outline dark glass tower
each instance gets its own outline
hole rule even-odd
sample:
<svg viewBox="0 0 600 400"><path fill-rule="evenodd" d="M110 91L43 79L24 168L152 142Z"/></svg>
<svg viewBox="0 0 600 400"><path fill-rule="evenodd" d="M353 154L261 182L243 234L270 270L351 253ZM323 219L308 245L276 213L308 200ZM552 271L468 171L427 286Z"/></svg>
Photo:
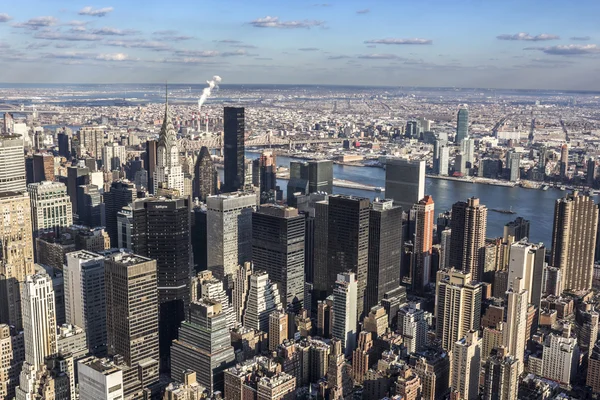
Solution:
<svg viewBox="0 0 600 400"><path fill-rule="evenodd" d="M327 257L327 276L328 294L332 293L337 279L337 275L349 271L356 273L358 283L357 300L357 315L361 315L365 311L364 306L365 291L367 284L369 243L369 231L370 199L343 195L334 195L329 197L328 216Z"/></svg>
<svg viewBox="0 0 600 400"><path fill-rule="evenodd" d="M331 194L333 190L333 162L329 160L315 160L306 162L290 162L290 177L287 188L287 194L288 204L295 204L294 194L302 194L306 194L320 192Z"/></svg>
<svg viewBox="0 0 600 400"><path fill-rule="evenodd" d="M132 203L136 195L136 189L134 183L124 180L120 181L116 181L111 184L110 190L104 193L104 197L106 220L106 230L110 238L111 243L111 247L118 247L117 215L123 207Z"/></svg>
<svg viewBox="0 0 600 400"><path fill-rule="evenodd" d="M184 306L189 303L189 282L192 271L192 250L190 234L191 220L191 215L188 198L170 198L161 197L136 200L132 203L133 223L131 236L133 252L157 261L158 291L160 310L160 347L161 369L166 370L170 369L169 360L169 352L171 341L177 338L177 330L184 317Z"/></svg>
<svg viewBox="0 0 600 400"><path fill-rule="evenodd" d="M194 179L193 196L203 202L205 202L207 197L217 193L217 188L218 178L217 171L207 147L203 146L197 159L194 168Z"/></svg>
<svg viewBox="0 0 600 400"><path fill-rule="evenodd" d="M269 274L269 278L278 284L283 305L296 312L304 306L304 274L305 240L305 219L303 215L298 215L298 209L272 205L265 205L260 208L258 212L253 213L252 220L252 257L255 268L264 270Z"/></svg>
<svg viewBox="0 0 600 400"><path fill-rule="evenodd" d="M75 166L67 168L67 192L70 198L72 205L72 209L74 213L77 213L78 206L77 201L77 188L81 185L85 185L89 183L89 169Z"/></svg>
<svg viewBox="0 0 600 400"><path fill-rule="evenodd" d="M398 288L400 280L402 232L402 208L393 204L393 200L373 201L373 207L370 211L369 227L368 274L365 298L365 309L368 310L384 298L384 294Z"/></svg>
<svg viewBox="0 0 600 400"><path fill-rule="evenodd" d="M146 151L144 157L144 167L148 173L148 189L150 193L154 194L154 174L156 169L157 161L157 140L148 140L146 143Z"/></svg>
<svg viewBox="0 0 600 400"><path fill-rule="evenodd" d="M464 139L468 138L468 127L469 121L468 123L469 118L468 109L465 107L461 107L457 114L457 127L456 132L455 143L460 144Z"/></svg>
<svg viewBox="0 0 600 400"><path fill-rule="evenodd" d="M59 151L59 155L66 158L68 160L70 160L72 155L71 150L71 139L67 133L59 133L57 136L58 145Z"/></svg>
<svg viewBox="0 0 600 400"><path fill-rule="evenodd" d="M244 108L240 107L224 107L224 186L225 184L224 192L234 192L243 188L245 183L244 181L245 171L245 159L244 154L245 148L244 144L245 140L245 131Z"/></svg>
<svg viewBox="0 0 600 400"><path fill-rule="evenodd" d="M93 227L105 226L105 205L102 201L101 195L96 185L90 184L82 185L77 188L77 217L78 224Z"/></svg>

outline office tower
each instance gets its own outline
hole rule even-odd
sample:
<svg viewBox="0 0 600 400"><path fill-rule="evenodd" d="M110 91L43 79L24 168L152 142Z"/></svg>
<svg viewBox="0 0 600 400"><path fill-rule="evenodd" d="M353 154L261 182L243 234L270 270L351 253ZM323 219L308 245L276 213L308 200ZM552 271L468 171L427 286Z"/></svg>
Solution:
<svg viewBox="0 0 600 400"><path fill-rule="evenodd" d="M57 138L58 148L58 152L59 156L66 158L68 160L70 160L72 155L71 144L71 138L67 133L63 132L62 133L58 133Z"/></svg>
<svg viewBox="0 0 600 400"><path fill-rule="evenodd" d="M422 395L421 399L426 400L436 400L444 398L444 395L448 392L451 366L450 361L450 357L448 353L438 348L429 348L419 353L410 356L409 364L413 368L415 373L419 376L422 386Z"/></svg>
<svg viewBox="0 0 600 400"><path fill-rule="evenodd" d="M333 320L333 302L332 295L325 300L318 302L317 307L317 336L325 338L331 337L331 332Z"/></svg>
<svg viewBox="0 0 600 400"><path fill-rule="evenodd" d="M425 197L425 175L426 165L425 161L411 161L400 159L388 159L386 163L385 193L387 197L393 199L395 205L399 205L405 210L410 210L412 206Z"/></svg>
<svg viewBox="0 0 600 400"><path fill-rule="evenodd" d="M64 281L66 323L84 328L86 332L88 349L93 354L104 354L106 347L106 307L105 284L104 258L94 253L83 250L66 254L66 265L63 271Z"/></svg>
<svg viewBox="0 0 600 400"><path fill-rule="evenodd" d="M261 203L270 202L274 202L276 199L277 181L276 183L277 175L276 177L277 169L276 158L275 154L271 151L264 150L260 155L259 159L255 160L258 164L258 179L261 196Z"/></svg>
<svg viewBox="0 0 600 400"><path fill-rule="evenodd" d="M443 176L448 176L449 160L449 148L447 142L444 140L437 139L434 143L434 173Z"/></svg>
<svg viewBox="0 0 600 400"><path fill-rule="evenodd" d="M157 140L147 140L146 143L146 150L144 154L144 167L147 172L148 180L148 188L151 194L155 194L154 189L154 175L156 171L157 159Z"/></svg>
<svg viewBox="0 0 600 400"><path fill-rule="evenodd" d="M596 163L594 159L595 158L589 158L587 162L586 182L589 187L593 187L595 181L596 173Z"/></svg>
<svg viewBox="0 0 600 400"><path fill-rule="evenodd" d="M463 156L466 169L472 168L474 166L474 162L475 144L473 139L466 138L460 143L461 153Z"/></svg>
<svg viewBox="0 0 600 400"><path fill-rule="evenodd" d="M196 160L194 168L194 181L193 196L203 202L206 202L208 197L217 193L218 181L218 177L217 170L212 160L211 156L207 147L203 146Z"/></svg>
<svg viewBox="0 0 600 400"><path fill-rule="evenodd" d="M550 265L561 269L564 289L588 291L592 286L592 280L594 260L594 252L598 227L598 208L592 197L574 192L556 201L555 208Z"/></svg>
<svg viewBox="0 0 600 400"><path fill-rule="evenodd" d="M381 200L377 199L372 202L372 207L369 211L368 254L368 263L367 286L365 296L365 309L369 309L384 298L384 294L398 287L400 282L401 246L397 245L402 242L402 207L394 206L392 200Z"/></svg>
<svg viewBox="0 0 600 400"><path fill-rule="evenodd" d="M217 279L224 280L227 275L233 274L238 266L252 259L252 213L256 210L258 201L256 193L238 192L240 193L228 193L207 197L208 268Z"/></svg>
<svg viewBox="0 0 600 400"><path fill-rule="evenodd" d="M417 121L407 121L405 129L405 137L410 138L415 138L418 136L417 129Z"/></svg>
<svg viewBox="0 0 600 400"><path fill-rule="evenodd" d="M336 285L333 291L333 313L332 336L340 340L345 355L349 358L356 347L357 323L357 310L356 306L358 293L358 284L355 272L346 272L337 275Z"/></svg>
<svg viewBox="0 0 600 400"><path fill-rule="evenodd" d="M522 239L529 238L530 228L530 221L525 219L521 217L517 217L514 221L510 221L504 226L504 230L503 237L504 241L509 241L509 237L513 237L512 241L517 242L521 241Z"/></svg>
<svg viewBox="0 0 600 400"><path fill-rule="evenodd" d="M460 144L463 140L468 138L469 134L468 130L469 128L469 114L468 109L466 105L460 107L457 116L457 126L456 130L455 143Z"/></svg>
<svg viewBox="0 0 600 400"><path fill-rule="evenodd" d="M324 300L330 290L328 280L328 265L329 259L328 255L329 241L328 235L329 229L329 198L315 203L315 219L314 223L315 227L314 266L313 277L312 281L314 285L314 295L317 300Z"/></svg>
<svg viewBox="0 0 600 400"><path fill-rule="evenodd" d="M59 227L67 227L73 224L72 209L71 201L67 193L66 187L63 183L44 181L39 183L29 184L27 188L31 203L31 211L33 232L36 237L43 233L50 232L57 232Z"/></svg>
<svg viewBox="0 0 600 400"><path fill-rule="evenodd" d="M330 398L334 399L347 398L352 390L353 384L350 376L350 372L344 356L342 342L338 339L331 339L331 351L328 362L327 380L327 384Z"/></svg>
<svg viewBox="0 0 600 400"><path fill-rule="evenodd" d="M73 213L77 213L78 207L78 203L77 190L79 186L89 184L90 182L89 169L76 166L72 166L67 168L67 192L69 195L71 201Z"/></svg>
<svg viewBox="0 0 600 400"><path fill-rule="evenodd" d="M127 158L127 154L125 146L122 146L117 143L111 143L104 145L102 151L102 158L104 170L108 172L118 170L122 170L123 165L125 165Z"/></svg>
<svg viewBox="0 0 600 400"><path fill-rule="evenodd" d="M474 281L482 281L483 277L483 267L485 263L485 242L487 222L487 207L479 202L478 198L472 197L465 202L461 201L454 204L452 208L451 231L451 242L449 258L450 267L459 269L466 273L470 273Z"/></svg>
<svg viewBox="0 0 600 400"><path fill-rule="evenodd" d="M4 216L4 223L0 229L0 322L8 324L20 330L23 326L21 315L21 286L28 276L34 273L33 243L30 204L29 196L25 193L0 192L0 214Z"/></svg>
<svg viewBox="0 0 600 400"><path fill-rule="evenodd" d="M600 393L600 342L594 346L594 347L589 356L588 365L586 385L592 388L592 393Z"/></svg>
<svg viewBox="0 0 600 400"><path fill-rule="evenodd" d="M505 348L500 348L493 351L491 356L486 360L484 368L484 381L483 400L510 400L517 399L519 373L518 372L518 361L512 356L506 354Z"/></svg>
<svg viewBox="0 0 600 400"><path fill-rule="evenodd" d="M216 390L223 390L224 384L224 371L234 363L235 356L227 326L227 317L222 311L221 303L208 299L190 302L186 320L182 322L179 332L179 338L173 341L171 349L171 379L182 382L184 371L191 370L196 372L198 382L212 393Z"/></svg>
<svg viewBox="0 0 600 400"><path fill-rule="evenodd" d="M600 314L594 310L592 304L588 303L582 303L576 311L576 325L575 325L580 352L587 356L591 355L593 349L598 338L598 323L600 319Z"/></svg>
<svg viewBox="0 0 600 400"><path fill-rule="evenodd" d="M244 108L240 107L224 107L224 114L224 192L233 192L243 189L245 184L250 182L245 182L245 129Z"/></svg>
<svg viewBox="0 0 600 400"><path fill-rule="evenodd" d="M45 153L38 153L33 155L33 182L54 181L54 158L51 154Z"/></svg>
<svg viewBox="0 0 600 400"><path fill-rule="evenodd" d="M372 332L361 331L358 335L358 340L357 349L353 351L352 362L352 374L355 384L362 385L370 365L369 359L373 351L373 336Z"/></svg>
<svg viewBox="0 0 600 400"><path fill-rule="evenodd" d="M268 333L269 343L269 351L275 351L279 345L288 339L288 315L285 311L281 310L277 310L272 312L269 316L269 329Z"/></svg>
<svg viewBox="0 0 600 400"><path fill-rule="evenodd" d="M282 297L281 301L284 308L298 312L304 305L304 269L305 237L305 217L298 214L298 210L294 208L272 205L262 205L258 211L252 214L252 259L255 268L266 271L273 282L277 283Z"/></svg>
<svg viewBox="0 0 600 400"><path fill-rule="evenodd" d="M184 196L184 178L179 159L179 150L177 146L177 134L173 125L167 101L165 104L165 114L157 145L156 162L155 170L153 178L154 194L160 194L158 189L177 191L178 195Z"/></svg>
<svg viewBox="0 0 600 400"><path fill-rule="evenodd" d="M363 322L363 330L365 331L374 333L376 339L377 338L381 337L389 330L388 321L388 316L384 307L380 305L377 305L372 307L368 314L364 317Z"/></svg>
<svg viewBox="0 0 600 400"><path fill-rule="evenodd" d="M81 127L79 131L79 141L80 145L84 148L87 154L91 156L96 160L101 159L102 155L102 151L104 144L104 127L98 127L90 126L88 127Z"/></svg>
<svg viewBox="0 0 600 400"><path fill-rule="evenodd" d="M118 247L118 236L117 215L122 209L122 208L131 204L136 197L136 190L135 186L132 182L125 180L120 180L111 183L109 190L104 193L103 198L105 205L106 230L110 238L112 248L113 247Z"/></svg>
<svg viewBox="0 0 600 400"><path fill-rule="evenodd" d="M294 195L299 194L307 195L313 193L321 193L332 194L333 190L333 162L330 160L311 160L307 162L293 161L290 164L290 178L288 182L287 193L288 204L294 205Z"/></svg>
<svg viewBox="0 0 600 400"><path fill-rule="evenodd" d="M281 309L281 303L278 285L270 280L268 274L264 271L258 270L254 270L249 279L249 283L243 312L242 319L244 327L253 329L265 332L269 332L269 315L276 310Z"/></svg>
<svg viewBox="0 0 600 400"><path fill-rule="evenodd" d="M568 162L569 151L567 143L563 144L561 148L560 169L560 178L562 179L566 179L568 178L569 160Z"/></svg>
<svg viewBox="0 0 600 400"><path fill-rule="evenodd" d="M12 135L8 136L0 136L0 193L9 192L22 192L26 191L26 177L24 157L23 139L18 135Z"/></svg>
<svg viewBox="0 0 600 400"><path fill-rule="evenodd" d="M161 368L167 366L168 354L171 341L176 338L178 325L184 318L184 307L189 301L190 292L189 286L193 260L190 235L191 217L188 198L155 197L136 200L131 204L133 225L132 232L132 244L133 252L157 261L158 296L160 307L160 322Z"/></svg>
<svg viewBox="0 0 600 400"><path fill-rule="evenodd" d="M106 318L108 353L113 356L119 355L126 366L123 370L123 389L125 398L135 394L158 381L159 339L157 272L157 261L130 253L120 252L109 255L105 260Z"/></svg>
<svg viewBox="0 0 600 400"><path fill-rule="evenodd" d="M542 295L543 276L545 263L545 247L541 244L532 244L522 240L521 242L513 243L510 247L508 271L508 286L511 287L516 278L522 279L523 283L523 289L528 290L528 297L527 302L539 307L540 302Z"/></svg>
<svg viewBox="0 0 600 400"><path fill-rule="evenodd" d="M191 301L195 301L204 298L219 302L221 304L222 312L227 318L227 326L230 330L236 325L235 322L236 321L233 307L230 303L228 295L223 281L214 278L210 271L202 271L192 278L190 286L191 294Z"/></svg>
<svg viewBox="0 0 600 400"><path fill-rule="evenodd" d="M409 354L419 352L424 349L427 339L428 324L425 318L425 313L422 309L417 309L413 303L400 308L398 312L398 331L404 339L405 345Z"/></svg>
<svg viewBox="0 0 600 400"><path fill-rule="evenodd" d="M579 350L576 339L561 336L554 334L549 334L546 338L544 345L542 356L542 377L553 380L561 384L568 385L577 373L579 362Z"/></svg>
<svg viewBox="0 0 600 400"><path fill-rule="evenodd" d="M425 287L430 282L431 276L431 256L433 241L434 213L434 202L432 196L426 196L413 206L415 214L415 244L413 250L413 264L411 273L413 290L419 293L423 293Z"/></svg>
<svg viewBox="0 0 600 400"><path fill-rule="evenodd" d="M24 336L23 332L17 332L15 328L5 324L0 324L0 398L7 399L12 399L15 395L15 390L19 383L19 377L25 357L24 342Z"/></svg>
<svg viewBox="0 0 600 400"><path fill-rule="evenodd" d="M92 227L105 226L105 205L102 201L101 195L99 191L99 187L93 184L88 184L86 185L82 185L77 188L77 220L78 224Z"/></svg>
<svg viewBox="0 0 600 400"><path fill-rule="evenodd" d="M355 304L358 317L368 310L365 306L365 294L367 283L368 268L370 201L366 198L342 195L329 196L328 217L327 252L327 289L329 294L337 286L338 276L348 271L352 271L355 275L357 282L357 300Z"/></svg>
<svg viewBox="0 0 600 400"><path fill-rule="evenodd" d="M91 399L106 400L116 400L124 397L123 386L123 370L108 359L101 359L91 356L77 362L79 389L79 398L83 400Z"/></svg>
<svg viewBox="0 0 600 400"><path fill-rule="evenodd" d="M507 151L506 167L509 171L509 180L512 182L517 182L520 178L520 154L513 150L508 152Z"/></svg>
<svg viewBox="0 0 600 400"><path fill-rule="evenodd" d="M472 330L478 330L480 326L481 305L482 297L482 284L478 282L472 281L470 273L465 273L453 269L445 271L438 271L437 275L436 294L436 338L441 341L441 347L448 351L452 350L453 344Z"/></svg>
<svg viewBox="0 0 600 400"><path fill-rule="evenodd" d="M450 259L451 237L451 229L447 228L441 232L441 237L440 244L441 248L440 257L439 269L445 269L450 268Z"/></svg>
<svg viewBox="0 0 600 400"><path fill-rule="evenodd" d="M507 293L508 298L507 315L507 322L503 334L503 340L507 353L513 356L518 361L518 370L519 374L523 371L525 347L526 347L528 334L527 329L527 319L528 301L529 293L525 288L523 279L515 278L510 288Z"/></svg>
<svg viewBox="0 0 600 400"><path fill-rule="evenodd" d="M454 393L456 393L460 399L474 400L478 400L479 384L479 373L480 361L481 341L478 337L478 331L468 331L466 335L455 343L452 352L452 363L450 385Z"/></svg>
<svg viewBox="0 0 600 400"><path fill-rule="evenodd" d="M245 263L237 267L233 276L232 303L233 311L237 324L241 325L243 321L243 316L246 305L248 291L250 284L250 276L255 272L251 262L245 262Z"/></svg>
<svg viewBox="0 0 600 400"><path fill-rule="evenodd" d="M498 322L494 328L484 327L483 331L483 335L481 349L481 357L483 363L487 358L491 356L493 349L500 347L502 347L504 338L503 339L504 330L506 323L502 322Z"/></svg>

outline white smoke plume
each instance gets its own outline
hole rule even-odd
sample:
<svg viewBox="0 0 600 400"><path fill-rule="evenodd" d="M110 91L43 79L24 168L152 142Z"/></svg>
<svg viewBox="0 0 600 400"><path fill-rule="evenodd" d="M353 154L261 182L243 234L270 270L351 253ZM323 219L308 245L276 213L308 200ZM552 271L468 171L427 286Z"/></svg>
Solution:
<svg viewBox="0 0 600 400"><path fill-rule="evenodd" d="M221 81L222 80L220 76L219 76L214 75L211 81L207 81L208 87L204 88L202 95L198 101L198 102L199 111L203 104L210 95L213 88L218 87L218 85Z"/></svg>

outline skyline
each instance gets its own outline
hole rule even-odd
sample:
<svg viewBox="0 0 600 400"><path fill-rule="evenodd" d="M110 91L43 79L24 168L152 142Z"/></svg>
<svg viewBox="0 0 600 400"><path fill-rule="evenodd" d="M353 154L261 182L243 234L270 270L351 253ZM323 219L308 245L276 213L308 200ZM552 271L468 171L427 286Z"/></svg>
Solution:
<svg viewBox="0 0 600 400"><path fill-rule="evenodd" d="M568 90L600 90L600 83L590 83L588 77L600 72L597 62L600 52L598 27L594 17L600 9L598 2L582 1L576 9L561 1L518 3L514 1L504 2L460 1L450 4L437 0L424 4L353 1L320 3L305 1L279 3L260 1L248 5L242 1L232 0L224 2L210 1L201 7L185 0L176 8L165 8L158 2L99 3L94 5L61 1L32 2L27 8L0 9L0 65L5 73L1 80L7 83L101 83L160 82L204 83L205 78L216 74L222 76L224 84L290 84L449 87ZM188 13L186 5L199 13Z"/></svg>

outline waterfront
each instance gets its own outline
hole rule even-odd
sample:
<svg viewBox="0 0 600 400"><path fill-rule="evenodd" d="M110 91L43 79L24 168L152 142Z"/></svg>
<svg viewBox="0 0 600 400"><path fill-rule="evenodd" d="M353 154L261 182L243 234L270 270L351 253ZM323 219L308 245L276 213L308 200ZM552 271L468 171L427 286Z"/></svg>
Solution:
<svg viewBox="0 0 600 400"><path fill-rule="evenodd" d="M474 196L479 198L488 208L505 209L511 208L516 214L504 214L488 211L487 237L495 237L502 236L504 224L520 216L531 221L530 241L543 243L550 248L552 233L554 207L555 201L567 192L551 189L547 191L540 190L469 183L450 180L434 179L426 178L426 194L432 195L435 202L436 214L451 209L453 203ZM372 186L385 186L385 169L361 167L334 164L333 169L335 178L359 183ZM371 191L338 187L334 187L334 194L345 194L372 198L385 196L385 192L379 193ZM290 161L301 161L298 159L282 156L277 156L277 165L289 167ZM287 180L277 180L285 195ZM261 154L252 152L246 152L246 157L250 159L256 158Z"/></svg>

